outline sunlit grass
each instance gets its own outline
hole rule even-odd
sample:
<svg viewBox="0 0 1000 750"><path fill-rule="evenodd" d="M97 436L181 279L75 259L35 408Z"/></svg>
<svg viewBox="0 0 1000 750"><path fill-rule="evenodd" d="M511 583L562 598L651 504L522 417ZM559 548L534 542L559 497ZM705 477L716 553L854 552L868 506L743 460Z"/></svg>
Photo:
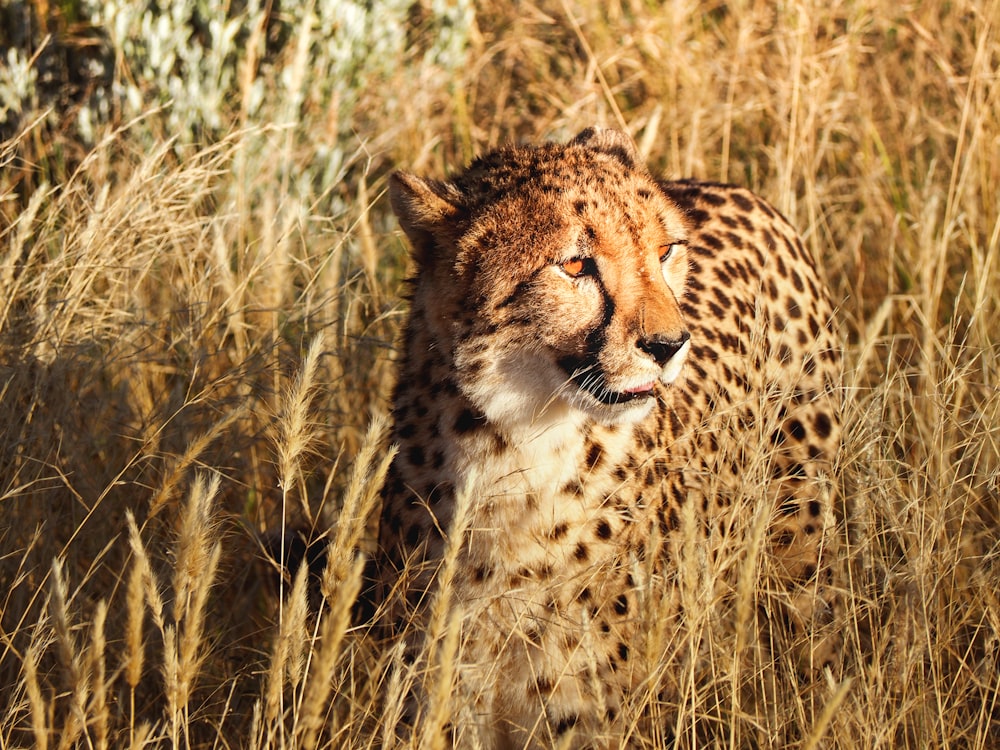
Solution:
<svg viewBox="0 0 1000 750"><path fill-rule="evenodd" d="M634 723L639 746L665 747L668 723L683 748L716 742L741 747L994 747L1000 744L1000 570L1000 342L1000 3L713 4L555 1L531 6L506 2L386 4L384 25L366 19L364 4L330 1L272 16L256 4L203 18L190 8L143 38L141 17L71 16L65 3L46 48L20 49L1 70L0 192L0 739L5 747L390 747L408 683L430 674L435 683L414 744L436 746L449 720L462 727L473 697L462 682L460 633L444 603L425 659L412 664L349 621L388 455L384 429L406 260L382 190L392 167L440 176L481 150L510 139L564 138L593 123L627 128L652 166L666 175L741 182L773 201L801 231L834 294L846 348L846 425L840 462L843 672L806 691L789 663L769 674L754 655L749 588L732 638L707 641L710 679L671 676L683 688L676 706L638 697ZM53 98L25 65L58 67L70 49L101 56L108 68L86 87ZM280 569L281 549L300 551L303 537L320 563L316 581ZM651 625L647 654L676 651ZM162 64L142 39L176 50L174 66ZM692 640L709 631L706 621L690 622Z"/></svg>

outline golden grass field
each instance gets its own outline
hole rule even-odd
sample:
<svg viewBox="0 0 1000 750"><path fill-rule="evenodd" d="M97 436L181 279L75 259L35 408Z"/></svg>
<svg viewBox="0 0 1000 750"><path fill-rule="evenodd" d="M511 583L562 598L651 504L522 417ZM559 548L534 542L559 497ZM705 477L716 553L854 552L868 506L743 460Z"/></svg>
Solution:
<svg viewBox="0 0 1000 750"><path fill-rule="evenodd" d="M354 550L371 548L371 518L386 457L385 426L407 255L384 194L387 174L398 167L437 177L504 140L563 139L593 123L628 129L653 168L667 175L741 183L767 197L800 229L834 295L846 350L846 428L840 464L843 670L810 692L787 680L754 702L740 696L759 676L743 672L728 643L709 644L719 678L692 682L669 718L679 747L814 748L1000 748L1000 2L695 2L595 1L355 3L331 0L295 9L177 2L175 15L90 3L8 3L2 20L30 22L0 77L5 112L0 149L0 747L388 748L402 688L398 659L348 620L360 573ZM302 577L281 577L273 542L294 528L328 551L326 570L311 596ZM463 711L444 659L415 747L444 747L443 724ZM666 747L665 731L638 738L649 748Z"/></svg>

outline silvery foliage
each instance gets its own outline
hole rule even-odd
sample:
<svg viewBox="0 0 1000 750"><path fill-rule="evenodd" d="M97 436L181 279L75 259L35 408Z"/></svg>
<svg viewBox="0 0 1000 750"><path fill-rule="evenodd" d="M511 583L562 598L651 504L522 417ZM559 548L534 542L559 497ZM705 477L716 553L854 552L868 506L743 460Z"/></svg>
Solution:
<svg viewBox="0 0 1000 750"><path fill-rule="evenodd" d="M80 11L106 44L102 55L88 60L86 73L96 84L76 115L77 132L84 141L93 142L96 126L116 110L126 122L162 106L168 132L182 144L206 140L232 130L236 112L242 124L302 125L304 107L335 119L340 131L329 135L350 135L351 115L361 92L399 72L400 65L412 67L415 78L427 67L448 76L462 65L473 21L473 0L433 0L425 4L425 51L415 67L407 37L413 0L325 0L282 4L279 17L269 17L265 0L247 0L241 5L210 0L80 0ZM0 125L38 108L37 76L28 52L11 47L0 64ZM265 50L267 23L282 25L288 32L282 51Z"/></svg>

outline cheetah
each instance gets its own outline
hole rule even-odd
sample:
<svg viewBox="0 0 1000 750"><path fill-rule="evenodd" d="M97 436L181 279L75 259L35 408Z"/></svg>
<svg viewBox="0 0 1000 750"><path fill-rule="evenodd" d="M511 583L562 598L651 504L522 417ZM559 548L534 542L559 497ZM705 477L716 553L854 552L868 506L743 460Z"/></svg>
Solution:
<svg viewBox="0 0 1000 750"><path fill-rule="evenodd" d="M390 203L412 248L413 275L393 403L393 442L399 447L384 485L375 575L382 618L393 635L407 633L410 664L420 669L421 639L444 595L458 620L457 685L469 708L449 728L454 745L494 748L549 747L573 733L572 746L617 747L628 745L630 696L669 692L670 672L657 664L697 660L697 646L682 650L684 623L725 596L705 595L701 581L726 546L750 548L755 529L766 529L763 547L781 576L790 627L808 628L829 609L830 572L824 557L835 523L830 482L838 450L840 358L829 296L806 249L787 221L765 201L745 189L717 184L658 180L647 171L627 134L590 127L565 144L506 146L485 155L447 182L396 172L389 180ZM769 503L761 524L736 535L748 480ZM421 721L419 701L402 724Z"/></svg>

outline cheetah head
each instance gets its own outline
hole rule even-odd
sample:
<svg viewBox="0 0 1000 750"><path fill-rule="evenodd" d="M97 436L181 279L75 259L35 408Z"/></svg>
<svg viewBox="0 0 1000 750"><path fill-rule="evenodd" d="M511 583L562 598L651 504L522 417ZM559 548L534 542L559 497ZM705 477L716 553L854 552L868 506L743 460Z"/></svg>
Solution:
<svg viewBox="0 0 1000 750"><path fill-rule="evenodd" d="M422 317L433 346L448 354L462 392L491 422L509 427L578 413L608 424L639 421L649 413L659 395L680 375L690 343L680 306L688 271L686 218L641 164L631 140L619 131L587 129L569 143L506 147L477 159L467 170L447 182L429 181L401 172L390 180L390 201L412 246L415 265L412 315Z"/></svg>

